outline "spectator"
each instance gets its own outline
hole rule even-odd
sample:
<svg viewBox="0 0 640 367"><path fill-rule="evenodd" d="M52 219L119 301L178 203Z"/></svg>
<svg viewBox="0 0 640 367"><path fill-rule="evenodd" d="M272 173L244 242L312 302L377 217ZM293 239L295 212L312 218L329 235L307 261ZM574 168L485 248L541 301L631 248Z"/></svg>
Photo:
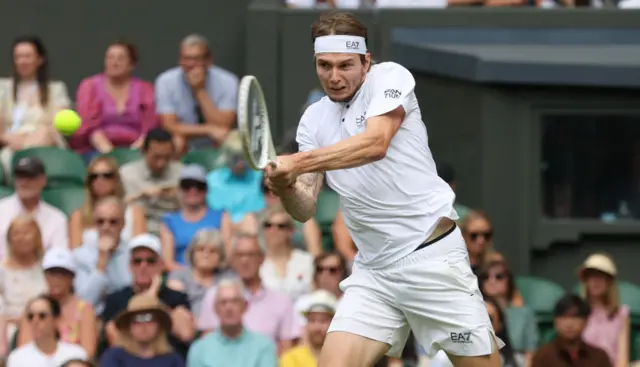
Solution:
<svg viewBox="0 0 640 367"><path fill-rule="evenodd" d="M343 293L339 286L340 282L348 277L346 260L337 252L324 253L316 257L314 261L314 268L313 283L315 290L324 290L332 294L338 302L341 298ZM308 308L311 303L314 292L302 296L294 303L294 308L296 315L303 316L304 311ZM304 325L306 322L306 318L302 317L299 324Z"/></svg>
<svg viewBox="0 0 640 367"><path fill-rule="evenodd" d="M322 232L316 220L312 217L307 222L301 223L297 221L294 221L292 240L296 248L305 249L314 256L317 256L323 252L322 243ZM270 192L263 181L262 187L262 191L265 199L266 209L273 207L282 205L279 197ZM259 221L261 220L266 210L257 216Z"/></svg>
<svg viewBox="0 0 640 367"><path fill-rule="evenodd" d="M0 137L0 143L3 147L0 153L0 158L5 168L9 168L13 152L29 147L57 145L62 148L66 145L63 138L59 135L53 127L53 119L57 111L70 107L71 103L64 83L50 81L47 51L41 39L35 36L23 36L14 40L12 48L13 60L13 76L9 79L0 79L0 91L11 91L0 95L0 118L3 133Z"/></svg>
<svg viewBox="0 0 640 367"><path fill-rule="evenodd" d="M450 164L443 161L437 161L436 164L437 172L440 178L446 182L451 188L456 193L457 185L456 176L454 168ZM470 208L461 204L457 199L454 204L454 208L459 216L458 223L462 222L466 216L471 210Z"/></svg>
<svg viewBox="0 0 640 367"><path fill-rule="evenodd" d="M616 280L617 270L613 259L607 255L600 253L595 253L588 257L581 267L579 274L581 282L581 295L590 306L591 310L583 336L584 341L607 352L613 367L627 366L629 362L630 334L630 311L628 306L620 304L619 292Z"/></svg>
<svg viewBox="0 0 640 367"><path fill-rule="evenodd" d="M120 236L124 225L124 205L121 200L115 197L106 197L96 203L94 209L94 219L98 235L74 250L74 256L77 266L77 271L74 280L74 287L79 297L92 304L98 313L102 312L104 305L104 298L106 294L114 292L131 284L131 275L128 270L129 258L128 243L122 240Z"/></svg>
<svg viewBox="0 0 640 367"><path fill-rule="evenodd" d="M242 142L242 138L239 131L233 131L224 142L221 160L224 164L207 175L207 184L209 189L207 197L207 203L211 208L228 212L233 223L241 223L248 214L265 209L264 197L261 191L261 185L263 178L263 172L250 169L244 157Z"/></svg>
<svg viewBox="0 0 640 367"><path fill-rule="evenodd" d="M23 157L17 163L14 170L15 184L15 194L0 200L0 238L0 259L4 257L6 247L7 230L12 220L18 215L24 213L32 215L36 221L40 229L42 244L45 250L54 247L68 247L68 230L67 217L58 209L45 202L40 198L47 181L44 165L39 159L32 157Z"/></svg>
<svg viewBox="0 0 640 367"><path fill-rule="evenodd" d="M503 348L501 348L500 353L503 367L508 367L529 366L531 362L521 363L517 363L516 360L514 351L512 347L510 336L502 306L495 300L488 296L485 300L488 313L495 333L498 338L502 340L505 344ZM534 324L533 327L534 329L538 326ZM528 331L534 331L532 329Z"/></svg>
<svg viewBox="0 0 640 367"><path fill-rule="evenodd" d="M133 284L107 296L104 311L101 316L102 320L105 324L105 336L111 345L118 343L116 328L113 321L118 314L126 309L129 302L137 294L146 293L157 298L171 310L170 314L173 324L168 339L174 350L184 357L194 336L194 320L189 310L190 306L186 294L172 290L165 286L162 281L162 273L164 268L160 240L155 236L148 234L143 234L132 239L128 247L128 251L130 255L129 270L133 276Z"/></svg>
<svg viewBox="0 0 640 367"><path fill-rule="evenodd" d="M171 136L166 130L156 128L148 132L143 144L143 159L126 164L119 170L126 196L125 200L126 204L135 203L142 206L146 215L148 232L159 235L162 215L179 209L177 194L177 188L182 164L171 160L175 151Z"/></svg>
<svg viewBox="0 0 640 367"><path fill-rule="evenodd" d="M8 255L6 260L0 267L0 299L1 303L0 322L1 326L0 333L0 346L2 352L7 352L8 341L12 339L26 306L29 301L46 290L46 283L40 263L42 259L43 251L39 226L31 216L22 214L13 219L9 227L7 235L8 243Z"/></svg>
<svg viewBox="0 0 640 367"><path fill-rule="evenodd" d="M500 321L506 325L505 330L508 330L508 336L510 348L515 354L519 365L524 366L530 366L533 355L538 346L539 338L537 326L537 322L534 311L523 304L523 300L518 294L514 277L507 264L501 261L492 261L485 268L479 277L480 285L480 289L485 296L489 296L500 308ZM503 313L505 317L501 317Z"/></svg>
<svg viewBox="0 0 640 367"><path fill-rule="evenodd" d="M86 162L90 162L100 153L110 153L114 148L121 147L135 149L141 149L146 132L158 125L154 96L153 84L131 76L139 59L138 51L134 45L124 40L119 40L110 44L107 48L104 61L104 72L87 78L81 82L77 92L77 110L83 121L81 127L73 136L70 141L70 146L84 157Z"/></svg>
<svg viewBox="0 0 640 367"><path fill-rule="evenodd" d="M409 8L413 9L426 8L446 8L448 4L447 0L375 0L375 8ZM453 5L458 5L459 0L452 0ZM465 4L470 1L466 1L462 3Z"/></svg>
<svg viewBox="0 0 640 367"><path fill-rule="evenodd" d="M179 66L166 71L159 76L156 81L156 93L157 109L162 125L174 135L177 151L182 152L188 148L194 149L221 144L236 122L236 116L238 85L238 78L230 72L212 64L212 57L208 42L203 36L194 34L186 37L181 44Z"/></svg>
<svg viewBox="0 0 640 367"><path fill-rule="evenodd" d="M266 258L260 269L260 277L265 288L285 292L294 301L300 296L310 291L313 275L313 256L307 252L292 247L291 240L294 225L294 221L281 205L268 209L263 222L263 229L266 242Z"/></svg>
<svg viewBox="0 0 640 367"><path fill-rule="evenodd" d="M59 336L61 341L79 345L86 351L89 358L94 358L97 344L97 332L96 315L92 306L75 295L73 289L73 281L76 270L73 254L68 249L54 248L47 251L41 264L46 278L49 296L59 302L61 306L61 313L59 325ZM16 345L20 346L31 342L33 338L26 318L22 317Z"/></svg>
<svg viewBox="0 0 640 367"><path fill-rule="evenodd" d="M109 196L115 196L120 199L124 199L124 191L117 162L112 158L101 156L92 160L87 170L85 197L84 203L82 207L71 214L69 226L69 240L72 248L79 247L82 243L95 240L97 233L93 216L94 208L95 203L102 198ZM133 204L127 206L125 213L125 222L121 237L125 241L136 235L146 232L146 222L143 207Z"/></svg>
<svg viewBox="0 0 640 367"><path fill-rule="evenodd" d="M584 341L582 337L590 312L589 306L580 297L573 295L566 295L557 302L554 311L554 323L557 336L553 341L541 347L534 356L531 367L613 367L609 358L604 350L590 345Z"/></svg>
<svg viewBox="0 0 640 367"><path fill-rule="evenodd" d="M346 259L351 263L352 263L357 253L357 249L349 232L349 230L344 221L342 213L340 209L338 209L334 221L332 225L332 233L334 244L335 249Z"/></svg>
<svg viewBox="0 0 640 367"><path fill-rule="evenodd" d="M194 235L186 252L185 256L188 266L179 270L172 272L169 276L167 283L167 287L177 291L186 293L189 299L192 314L196 317L200 314L201 304L205 295L207 290L219 282L220 280L233 275L233 271L226 269L225 247L221 236L218 231L209 229L201 229Z"/></svg>
<svg viewBox="0 0 640 367"><path fill-rule="evenodd" d="M187 165L181 170L179 183L180 211L163 216L160 232L163 249L163 258L168 270L172 271L180 269L186 264L185 253L189 243L197 231L204 228L219 230L226 244L231 235L231 224L228 213L221 210L215 210L208 207L205 199L207 191L206 173L202 167L197 165Z"/></svg>
<svg viewBox="0 0 640 367"><path fill-rule="evenodd" d="M360 7L361 0L285 0L285 3L288 8L300 8L327 9L332 9L336 8L343 9L356 9Z"/></svg>
<svg viewBox="0 0 640 367"><path fill-rule="evenodd" d="M225 279L218 285L214 291L213 301L219 321L219 326L216 331L206 336L194 344L188 355L187 367L276 367L277 363L276 347L268 337L252 331L244 326L243 316L247 310L247 301L244 296L246 292L241 281L233 279Z"/></svg>
<svg viewBox="0 0 640 367"><path fill-rule="evenodd" d="M464 237L469 255L470 264L474 274L479 275L485 265L492 261L498 261L503 259L502 255L495 251L493 247L493 228L488 216L482 211L473 210L467 213L464 220L459 223L460 228Z"/></svg>
<svg viewBox="0 0 640 367"><path fill-rule="evenodd" d="M249 330L269 336L276 344L281 352L287 350L293 345L293 341L300 337L300 328L295 317L292 302L286 294L274 291L270 291L264 288L258 271L264 260L265 251L257 235L239 232L233 237L230 256L232 267L243 282L249 306L244 318L244 324ZM213 309L215 293L215 288L211 288L206 294L198 321L198 329L207 332L215 330L219 325L219 320Z"/></svg>
<svg viewBox="0 0 640 367"><path fill-rule="evenodd" d="M30 332L33 337L33 341L14 350L8 357L7 367L43 366L58 366L72 359L83 359L87 358L87 352L80 346L59 340L58 322L61 316L61 307L58 301L48 296L39 296L31 301L26 308L26 316L29 323Z"/></svg>
<svg viewBox="0 0 640 367"><path fill-rule="evenodd" d="M62 365L60 366L63 367L95 367L93 363L89 362L88 360L78 359L74 359L68 361Z"/></svg>
<svg viewBox="0 0 640 367"><path fill-rule="evenodd" d="M114 324L118 331L118 347L111 348L104 353L100 362L100 367L184 367L184 361L182 357L173 351L167 339L167 335L172 329L172 320L168 309L163 305L152 295L143 293L132 297L128 303L127 308L115 319Z"/></svg>
<svg viewBox="0 0 640 367"><path fill-rule="evenodd" d="M317 367L317 356L319 356L332 319L337 309L337 301L335 296L331 293L324 290L316 290L309 296L309 303L303 312L306 319L306 324L305 331L307 343L296 347L284 353L280 361L280 367Z"/></svg>

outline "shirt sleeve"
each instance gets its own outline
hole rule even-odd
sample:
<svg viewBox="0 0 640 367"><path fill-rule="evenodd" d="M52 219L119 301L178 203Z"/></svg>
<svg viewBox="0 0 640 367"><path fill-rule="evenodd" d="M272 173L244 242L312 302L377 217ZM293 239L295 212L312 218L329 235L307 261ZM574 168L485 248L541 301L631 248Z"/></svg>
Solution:
<svg viewBox="0 0 640 367"><path fill-rule="evenodd" d="M294 310L292 301L287 297L285 297L282 306L282 319L280 325L280 329L278 334L278 340L292 340L296 339L300 337L302 328L299 324L296 315L296 311Z"/></svg>
<svg viewBox="0 0 640 367"><path fill-rule="evenodd" d="M171 90L168 84L167 75L163 74L158 77L155 84L155 88L156 108L158 114L176 114L175 107L171 104Z"/></svg>
<svg viewBox="0 0 640 367"><path fill-rule="evenodd" d="M308 107L303 115L298 126L296 137L296 141L299 147L299 151L302 152L308 151L319 148L314 137L313 125L312 124L314 120L314 111L316 111L315 105Z"/></svg>
<svg viewBox="0 0 640 367"><path fill-rule="evenodd" d="M213 303L215 295L215 288L210 288L205 295L202 301L200 313L197 320L197 329L201 331L207 331L216 329L218 327L219 321L213 309Z"/></svg>
<svg viewBox="0 0 640 367"><path fill-rule="evenodd" d="M84 248L81 247L73 251L75 261L77 265L76 273L74 279L74 288L78 296L82 299L90 303L95 307L99 304L108 284L108 279L105 273L96 269L94 265L86 263L84 259L87 254Z"/></svg>
<svg viewBox="0 0 640 367"><path fill-rule="evenodd" d="M415 86L415 81L411 73L405 68L398 64L389 62L376 66L380 68L371 79L372 84L370 90L368 108L366 114L367 119L373 117L383 115L393 110L402 105L407 113L411 110L411 96Z"/></svg>
<svg viewBox="0 0 640 367"><path fill-rule="evenodd" d="M224 87L224 92L221 97L219 101L217 101L216 106L221 110L237 110L237 100L239 84L238 79L235 75L230 75Z"/></svg>
<svg viewBox="0 0 640 367"><path fill-rule="evenodd" d="M50 87L51 93L51 101L50 105L55 109L71 108L71 103L70 98L68 93L66 85L62 82L53 82Z"/></svg>

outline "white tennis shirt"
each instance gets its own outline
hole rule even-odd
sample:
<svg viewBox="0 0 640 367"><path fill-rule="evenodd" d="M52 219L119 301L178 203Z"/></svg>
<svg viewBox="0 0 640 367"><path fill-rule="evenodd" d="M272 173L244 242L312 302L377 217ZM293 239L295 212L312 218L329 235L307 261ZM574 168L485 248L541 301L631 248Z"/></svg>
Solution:
<svg viewBox="0 0 640 367"><path fill-rule="evenodd" d="M367 119L387 113L402 105L406 114L401 126L392 140L384 159L355 168L326 172L328 184L340 195L340 206L347 226L358 250L355 261L366 267L384 267L406 256L429 237L441 217L458 218L453 206L455 195L447 183L439 178L428 144L427 133L414 91L416 81L407 69L396 63L386 62L372 66L363 85L350 102L332 102L327 96L308 108L302 117L297 132L297 140L301 152L331 145L362 132L366 129Z"/></svg>

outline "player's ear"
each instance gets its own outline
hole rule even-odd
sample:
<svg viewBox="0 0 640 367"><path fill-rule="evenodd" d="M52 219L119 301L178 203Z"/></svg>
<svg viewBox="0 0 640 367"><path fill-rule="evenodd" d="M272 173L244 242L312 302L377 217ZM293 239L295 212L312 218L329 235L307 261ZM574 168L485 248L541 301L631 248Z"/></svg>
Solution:
<svg viewBox="0 0 640 367"><path fill-rule="evenodd" d="M364 56L363 65L365 70L369 70L371 66L371 55L368 51Z"/></svg>

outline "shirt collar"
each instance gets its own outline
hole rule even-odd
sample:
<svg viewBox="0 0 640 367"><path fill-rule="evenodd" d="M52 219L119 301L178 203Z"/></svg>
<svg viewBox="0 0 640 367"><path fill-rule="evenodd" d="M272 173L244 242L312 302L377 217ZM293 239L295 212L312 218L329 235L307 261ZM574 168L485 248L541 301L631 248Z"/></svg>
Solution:
<svg viewBox="0 0 640 367"><path fill-rule="evenodd" d="M42 199L40 199L37 205L31 213L29 213L23 205L19 197L14 192L13 197L14 203L15 203L22 213L27 213L32 215L35 216L39 213L42 207Z"/></svg>

